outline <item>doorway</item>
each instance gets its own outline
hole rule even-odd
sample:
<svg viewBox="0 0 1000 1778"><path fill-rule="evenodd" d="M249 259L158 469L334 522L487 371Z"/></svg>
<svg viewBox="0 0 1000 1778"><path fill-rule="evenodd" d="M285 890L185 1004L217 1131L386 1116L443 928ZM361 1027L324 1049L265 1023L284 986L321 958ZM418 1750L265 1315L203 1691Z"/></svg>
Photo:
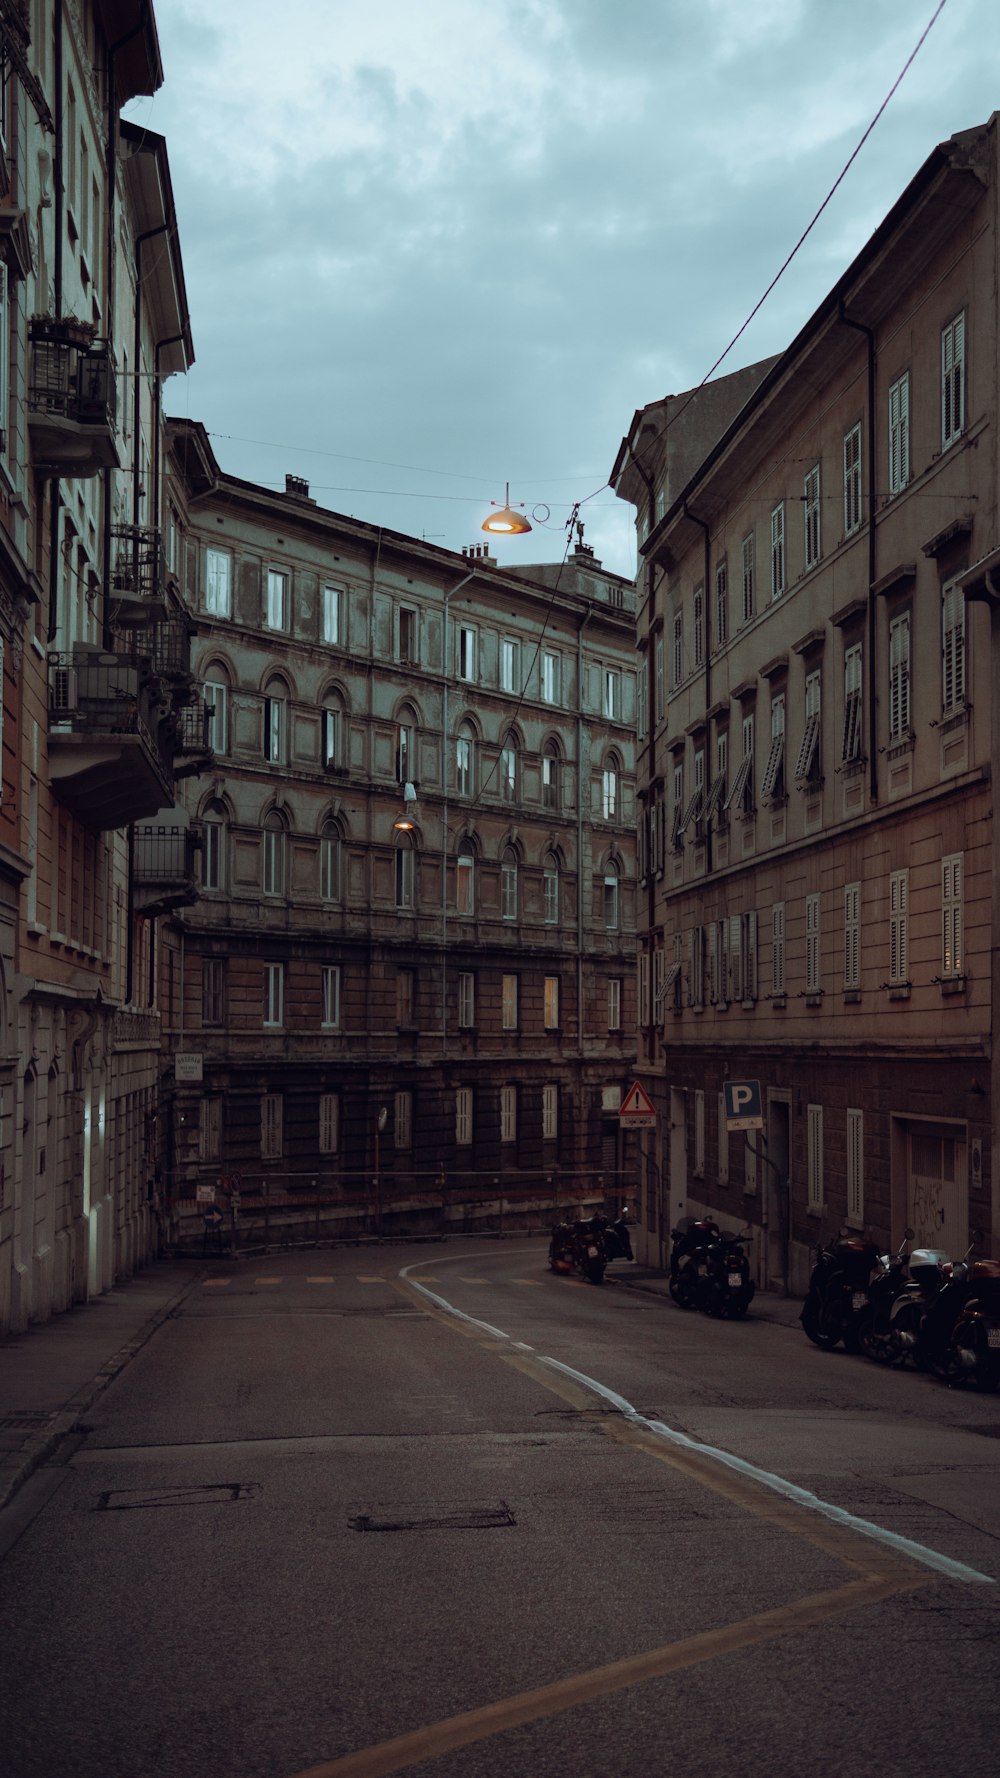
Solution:
<svg viewBox="0 0 1000 1778"><path fill-rule="evenodd" d="M911 1123L907 1130L906 1193L906 1222L914 1230L913 1245L943 1249L953 1258L960 1258L968 1245L968 1195L967 1146L964 1127L942 1128Z"/></svg>

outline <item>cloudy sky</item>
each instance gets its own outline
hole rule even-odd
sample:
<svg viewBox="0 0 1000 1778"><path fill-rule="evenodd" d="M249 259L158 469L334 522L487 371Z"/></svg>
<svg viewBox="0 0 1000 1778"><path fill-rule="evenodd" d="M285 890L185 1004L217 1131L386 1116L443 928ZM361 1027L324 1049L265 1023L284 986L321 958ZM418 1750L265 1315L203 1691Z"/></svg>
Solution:
<svg viewBox="0 0 1000 1778"><path fill-rule="evenodd" d="M528 539L498 544L500 560L559 560L571 504L583 500L587 539L615 571L634 572L632 513L603 486L636 407L698 384L737 331L835 181L938 7L934 0L287 0L155 0L166 85L126 114L167 136L197 356L193 372L168 384L166 408L204 422L224 469L281 488L286 471L307 477L320 504L455 548L481 540L480 523L509 480L512 501L552 512ZM816 229L724 366L726 371L784 348L940 139L985 120L1000 103L1000 24L996 0L946 0L918 57Z"/></svg>

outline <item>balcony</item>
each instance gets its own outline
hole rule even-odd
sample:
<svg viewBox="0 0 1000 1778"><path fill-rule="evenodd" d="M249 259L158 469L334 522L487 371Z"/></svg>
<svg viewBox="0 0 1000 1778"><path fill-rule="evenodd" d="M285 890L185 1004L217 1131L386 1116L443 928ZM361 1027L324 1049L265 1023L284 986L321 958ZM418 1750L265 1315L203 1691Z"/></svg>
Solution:
<svg viewBox="0 0 1000 1778"><path fill-rule="evenodd" d="M174 617L138 627L113 624L115 651L137 665L148 667L149 671L169 689L175 704L192 702L195 694L195 682L191 667L191 640L195 625L184 617Z"/></svg>
<svg viewBox="0 0 1000 1778"><path fill-rule="evenodd" d="M115 525L111 532L111 568L109 584L109 616L113 626L126 628L156 624L166 619L167 610L162 539L159 529L129 525Z"/></svg>
<svg viewBox="0 0 1000 1778"><path fill-rule="evenodd" d="M78 645L71 654L49 654L49 762L52 787L60 802L88 827L97 831L120 828L153 815L172 802L173 743L159 685L145 666L124 656Z"/></svg>
<svg viewBox="0 0 1000 1778"><path fill-rule="evenodd" d="M133 865L134 906L141 916L151 918L175 908L191 905L198 897L197 858L201 848L201 837L178 819L179 810L161 811L156 821L137 824L134 834Z"/></svg>
<svg viewBox="0 0 1000 1778"><path fill-rule="evenodd" d="M173 739L174 759L173 776L175 780L198 775L211 769L215 762L212 746L212 731L214 711L206 705L200 696L189 704L174 711L170 733Z"/></svg>
<svg viewBox="0 0 1000 1778"><path fill-rule="evenodd" d="M28 392L28 427L36 469L63 477L89 477L120 464L116 439L116 411L114 362L109 341L94 339L90 327L73 319L36 316L30 324L31 352Z"/></svg>

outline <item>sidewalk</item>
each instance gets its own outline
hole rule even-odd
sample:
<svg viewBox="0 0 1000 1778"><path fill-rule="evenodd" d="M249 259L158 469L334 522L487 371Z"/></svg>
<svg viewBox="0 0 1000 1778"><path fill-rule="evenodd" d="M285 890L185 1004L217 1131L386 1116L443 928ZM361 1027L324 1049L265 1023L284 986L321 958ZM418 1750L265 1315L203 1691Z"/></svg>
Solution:
<svg viewBox="0 0 1000 1778"><path fill-rule="evenodd" d="M606 1282L637 1290L663 1298L670 1304L668 1275L658 1269L635 1262L615 1261L605 1274ZM748 1312L748 1318L784 1325L798 1330L802 1300L794 1297L784 1297L772 1292L757 1289Z"/></svg>
<svg viewBox="0 0 1000 1778"><path fill-rule="evenodd" d="M159 1261L104 1295L20 1333L0 1340L0 1511L4 1507L171 1312L204 1269L192 1259Z"/></svg>

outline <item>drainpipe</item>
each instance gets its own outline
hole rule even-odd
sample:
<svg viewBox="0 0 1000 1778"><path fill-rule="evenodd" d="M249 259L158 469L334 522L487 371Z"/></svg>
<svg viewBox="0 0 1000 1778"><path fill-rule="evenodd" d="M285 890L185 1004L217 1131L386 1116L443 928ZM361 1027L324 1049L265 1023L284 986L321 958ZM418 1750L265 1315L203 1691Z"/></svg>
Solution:
<svg viewBox="0 0 1000 1778"><path fill-rule="evenodd" d="M839 319L844 325L860 332L865 336L867 348L868 566L867 627L869 667L867 682L869 777L869 793L873 804L878 802L876 662L876 610L874 588L877 577L876 503L877 497L876 446L876 352L874 331L866 325L847 317L843 298L839 304Z"/></svg>
<svg viewBox="0 0 1000 1778"><path fill-rule="evenodd" d="M63 180L64 90L63 49L63 9L61 4L54 9L53 48L55 98L55 137L53 163L53 219L54 239L53 268L55 317L60 319L62 312L64 200ZM49 603L47 639L50 645L56 640L59 620L59 540L61 501L60 483L57 477L50 481L49 542Z"/></svg>
<svg viewBox="0 0 1000 1778"><path fill-rule="evenodd" d="M583 759L583 632L594 611L588 607L579 625L577 641L577 677L578 699L577 729L577 917L577 1053L582 1059L584 1051L582 1022L583 1000L584 919L585 889L583 847L584 764Z"/></svg>
<svg viewBox="0 0 1000 1778"><path fill-rule="evenodd" d="M704 668L704 696L706 719L703 790L703 798L707 797L711 781L711 768L707 713L711 705L711 652L712 642L710 613L711 609L710 586L710 534L708 524L689 511L686 500L683 507L685 517L700 528L703 534L704 566L703 570L704 590L703 618L705 659ZM706 873L712 870L712 839L710 825L706 823L705 840Z"/></svg>
<svg viewBox="0 0 1000 1778"><path fill-rule="evenodd" d="M187 342L189 317L185 314L185 326L180 332L156 341L154 351L153 410L153 451L151 472L153 485L152 521L154 529L159 531L161 516L160 483L160 439L162 408L162 391L160 375L160 351L171 344Z"/></svg>
<svg viewBox="0 0 1000 1778"><path fill-rule="evenodd" d="M142 283L141 263L143 247L147 241L171 232L172 224L166 223L141 233L136 237L135 252L136 297L135 304L133 349L134 353L133 371L134 383L133 408L133 475L132 522L137 528L140 514L141 462L141 390L142 386L141 363Z"/></svg>
<svg viewBox="0 0 1000 1778"><path fill-rule="evenodd" d="M450 763L448 743L449 640L449 600L476 576L474 569L443 594L443 629L442 652L443 688L442 701L442 779L443 795L442 818L441 901L442 936L441 987L441 1046L443 1059L447 1056L447 881L449 843L448 827L449 807L449 779Z"/></svg>

